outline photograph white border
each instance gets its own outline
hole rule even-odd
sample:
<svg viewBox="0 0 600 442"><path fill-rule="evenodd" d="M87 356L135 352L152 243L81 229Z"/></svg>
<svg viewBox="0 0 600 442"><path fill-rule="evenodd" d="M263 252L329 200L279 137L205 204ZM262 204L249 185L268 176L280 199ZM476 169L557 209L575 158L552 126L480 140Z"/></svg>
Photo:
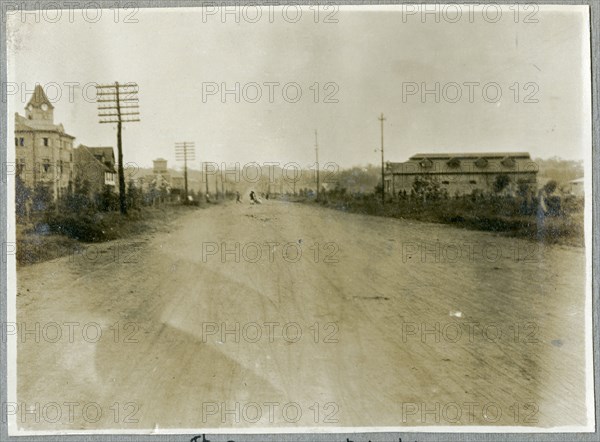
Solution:
<svg viewBox="0 0 600 442"><path fill-rule="evenodd" d="M398 437L414 432L416 438L421 438L423 433L447 434L454 437L458 434L505 433L598 433L596 428L598 411L596 394L599 385L593 383L599 370L594 364L594 324L597 330L597 311L593 310L594 303L592 284L598 277L591 272L598 269L593 264L593 257L597 255L598 231L594 232L592 223L594 216L592 201L597 205L597 198L592 192L593 187L597 188L599 176L593 174L599 164L593 164L593 153L590 149L585 158L585 231L586 277L585 327L586 331L586 385L594 388L587 388L588 425L584 427L575 426L551 428L508 426L429 426L405 427L307 427L297 428L289 427L277 428L265 427L180 429L71 431L67 432L10 431L17 428L15 415L8 425L8 436L17 436L20 441L22 436L91 435L190 435L199 434L222 435L292 434L307 433L305 441L311 440L310 435L350 435L354 433L398 433ZM596 38L593 42L587 40L587 47L582 47L588 66L584 66L590 74L584 83L586 87L585 93L591 97L589 119L589 140L596 154L598 147L598 84L597 57L599 52L597 37L599 22L591 22L591 29ZM8 245L16 243L15 220L14 177L10 175L2 182L3 192L7 201L3 206L2 218L6 217L7 231L3 243ZM16 254L6 254L6 294L5 301L6 323L16 322ZM9 370L1 369L7 384L7 402L17 402L16 380L17 376L16 339L9 339L7 345L2 344ZM2 142L7 158L1 162L14 163L14 148L10 142L14 128L14 109L7 110L8 103L2 103L4 114L2 129L7 128ZM187 7L191 6L198 7L202 4L236 4L240 2L156 2L133 1L122 3L137 4L142 8ZM347 2L321 2L344 6L340 9L372 10L377 2L349 6ZM588 2L547 1L546 3L565 5L587 5ZM7 71L13 68L9 59L2 69L2 80L6 85ZM2 59L6 61L6 33L2 32ZM586 54L595 54L594 88L592 90L592 61ZM598 19L598 3L590 0L593 18ZM25 5L34 9L37 1L17 1L21 6ZM306 2L296 1L281 4L307 5L320 2ZM496 4L535 3L527 1L510 1ZM377 7L387 10L397 7L390 4ZM96 1L103 7L116 2ZM3 421L0 439L7 427ZM435 3L476 3L480 2L439 2ZM507 440L501 434L497 440ZM257 2L257 4L269 4L269 2ZM60 1L52 4L69 3ZM411 2L398 2L398 4L406 4ZM592 129L592 116L595 125Z"/></svg>

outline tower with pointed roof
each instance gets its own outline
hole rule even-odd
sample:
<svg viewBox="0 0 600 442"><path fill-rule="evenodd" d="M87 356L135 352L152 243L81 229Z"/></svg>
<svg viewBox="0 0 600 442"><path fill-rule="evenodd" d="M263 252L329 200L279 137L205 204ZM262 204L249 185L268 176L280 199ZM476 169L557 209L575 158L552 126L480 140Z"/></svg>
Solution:
<svg viewBox="0 0 600 442"><path fill-rule="evenodd" d="M31 120L43 120L53 124L54 118L54 107L43 90L42 86L38 84L35 88L32 96L26 106L26 117Z"/></svg>

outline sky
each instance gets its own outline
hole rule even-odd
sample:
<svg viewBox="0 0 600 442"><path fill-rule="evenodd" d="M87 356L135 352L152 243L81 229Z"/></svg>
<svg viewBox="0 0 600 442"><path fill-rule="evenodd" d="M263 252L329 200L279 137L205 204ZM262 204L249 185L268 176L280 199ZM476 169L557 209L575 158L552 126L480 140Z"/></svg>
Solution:
<svg viewBox="0 0 600 442"><path fill-rule="evenodd" d="M319 163L333 162L343 167L381 162L379 115L383 112L385 160L404 161L415 153L517 151L528 151L533 158L558 156L569 160L583 160L591 149L591 114L588 16L585 7L541 7L536 11L502 9L501 16L480 9L443 10L429 14L400 7L325 10L303 9L299 18L295 9L263 9L260 19L254 19L256 10L245 9L223 16L217 9L167 8L122 11L104 10L96 23L93 11L63 11L61 17L46 10L37 23L35 15L10 14L8 26L9 117L16 112L22 113L36 82L43 85L55 107L55 118L81 145L116 145L116 127L98 122L93 83L138 82L141 122L127 124L123 135L125 160L149 168L154 158L165 158L175 166L175 142L194 141L197 159L190 166L200 168L201 161L236 163L295 162L303 166L315 163L315 134L318 130ZM239 103L234 92L222 96L223 89L233 91L239 86ZM422 90L435 90L437 84L440 92L421 95Z"/></svg>

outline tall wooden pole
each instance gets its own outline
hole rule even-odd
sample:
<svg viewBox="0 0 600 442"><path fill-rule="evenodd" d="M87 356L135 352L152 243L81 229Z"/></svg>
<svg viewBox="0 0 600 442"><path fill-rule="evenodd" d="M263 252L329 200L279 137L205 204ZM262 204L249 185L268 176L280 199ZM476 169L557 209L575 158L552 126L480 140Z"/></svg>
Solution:
<svg viewBox="0 0 600 442"><path fill-rule="evenodd" d="M127 208L125 194L125 182L123 162L122 139L122 121L120 99L119 83L115 81L116 99L116 109L118 118L117 129L118 164L119 184L119 194L120 210L122 214L127 214Z"/></svg>
<svg viewBox="0 0 600 442"><path fill-rule="evenodd" d="M204 176L205 180L206 196L205 196L207 203L209 200L209 188L207 170L207 165L205 161L204 164Z"/></svg>
<svg viewBox="0 0 600 442"><path fill-rule="evenodd" d="M127 213L127 207L125 191L125 181L123 159L122 136L122 125L126 122L139 122L138 100L137 95L138 91L138 87L136 83L128 83L121 85L117 82L112 85L96 85L98 99L97 98L100 121L101 124L117 124L118 173L119 177L119 195L120 211L123 215ZM120 97L121 92L126 94L125 98ZM122 108L125 108L125 112L122 112Z"/></svg>
<svg viewBox="0 0 600 442"><path fill-rule="evenodd" d="M218 180L218 176L219 175L215 174L215 200L218 200L219 198L218 192L219 192Z"/></svg>
<svg viewBox="0 0 600 442"><path fill-rule="evenodd" d="M186 203L188 199L188 183L187 162L187 153L188 155L187 148L187 143L184 143L184 178L185 184L184 182L185 192L185 199Z"/></svg>
<svg viewBox="0 0 600 442"><path fill-rule="evenodd" d="M319 158L318 137L317 130L315 130L315 142L316 162L316 179L317 187L316 196L317 202L319 199L320 178L319 176Z"/></svg>
<svg viewBox="0 0 600 442"><path fill-rule="evenodd" d="M381 167L382 189L382 204L385 204L385 192L384 169L384 123L385 119L383 114L382 112L379 118L381 125Z"/></svg>
<svg viewBox="0 0 600 442"><path fill-rule="evenodd" d="M179 142L175 143L175 147L176 159L184 162L184 202L187 203L188 199L189 192L188 177L188 161L192 161L195 160L195 146L194 142L189 142Z"/></svg>

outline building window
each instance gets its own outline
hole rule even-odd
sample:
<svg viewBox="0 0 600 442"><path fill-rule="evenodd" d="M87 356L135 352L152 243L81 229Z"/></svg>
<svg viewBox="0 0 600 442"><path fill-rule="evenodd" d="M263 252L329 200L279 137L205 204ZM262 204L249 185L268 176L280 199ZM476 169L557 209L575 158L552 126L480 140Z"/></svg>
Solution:
<svg viewBox="0 0 600 442"><path fill-rule="evenodd" d="M501 162L501 164L505 167L510 168L514 168L516 164L516 161L512 158L507 156L506 158L505 156Z"/></svg>
<svg viewBox="0 0 600 442"><path fill-rule="evenodd" d="M47 138L43 138L43 145L46 147L48 147L49 143L49 139Z"/></svg>
<svg viewBox="0 0 600 442"><path fill-rule="evenodd" d="M454 157L449 160L446 163L448 167L452 168L456 168L460 167L460 161L458 158Z"/></svg>
<svg viewBox="0 0 600 442"><path fill-rule="evenodd" d="M427 169L432 167L433 166L433 162L430 159L426 158L419 162L419 164L420 166Z"/></svg>
<svg viewBox="0 0 600 442"><path fill-rule="evenodd" d="M442 181L442 184L445 185L449 185L450 184L449 181Z"/></svg>
<svg viewBox="0 0 600 442"><path fill-rule="evenodd" d="M19 140L20 146L23 147L24 145L24 139L22 136Z"/></svg>
<svg viewBox="0 0 600 442"><path fill-rule="evenodd" d="M483 168L487 167L488 163L488 162L485 158L481 158L481 157L477 159L474 164L479 168Z"/></svg>
<svg viewBox="0 0 600 442"><path fill-rule="evenodd" d="M15 137L15 146L18 146L19 144L18 138Z"/></svg>
<svg viewBox="0 0 600 442"><path fill-rule="evenodd" d="M48 173L50 169L50 160L48 159L44 159L43 162L42 166L45 173Z"/></svg>
<svg viewBox="0 0 600 442"><path fill-rule="evenodd" d="M469 183L473 185L477 184L478 183L474 180L470 180Z"/></svg>

